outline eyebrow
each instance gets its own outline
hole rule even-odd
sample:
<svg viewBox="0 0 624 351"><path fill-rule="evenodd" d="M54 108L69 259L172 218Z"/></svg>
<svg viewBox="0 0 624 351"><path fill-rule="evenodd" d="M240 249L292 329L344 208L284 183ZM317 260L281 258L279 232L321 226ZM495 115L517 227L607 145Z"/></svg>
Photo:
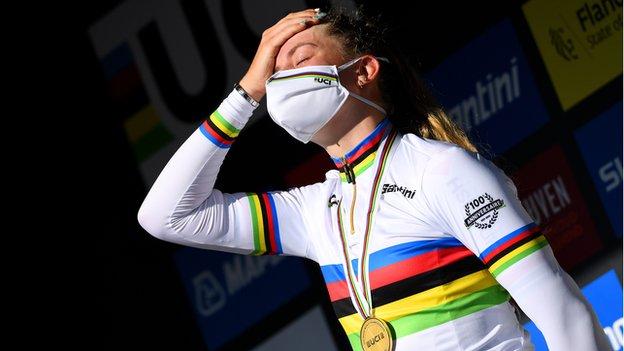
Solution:
<svg viewBox="0 0 624 351"><path fill-rule="evenodd" d="M302 46L307 45L311 45L317 47L318 47L318 45L314 43L310 42L301 42L303 43L299 43L292 47L287 53L287 57L291 57L295 50ZM276 70L280 70L276 65Z"/></svg>

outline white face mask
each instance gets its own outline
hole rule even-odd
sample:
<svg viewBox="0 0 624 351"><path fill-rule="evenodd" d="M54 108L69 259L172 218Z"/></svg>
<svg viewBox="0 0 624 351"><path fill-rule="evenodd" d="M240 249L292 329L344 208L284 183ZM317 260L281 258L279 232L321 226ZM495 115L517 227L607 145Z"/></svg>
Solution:
<svg viewBox="0 0 624 351"><path fill-rule="evenodd" d="M339 72L349 67L363 57L359 57L340 66L330 65L309 66L275 72L266 82L267 110L274 122L286 130L290 135L304 143L308 143L314 135L319 130L336 114L350 95L378 110L385 116L386 112L382 107L367 99L348 90L340 83ZM389 62L387 58L377 57L377 59Z"/></svg>

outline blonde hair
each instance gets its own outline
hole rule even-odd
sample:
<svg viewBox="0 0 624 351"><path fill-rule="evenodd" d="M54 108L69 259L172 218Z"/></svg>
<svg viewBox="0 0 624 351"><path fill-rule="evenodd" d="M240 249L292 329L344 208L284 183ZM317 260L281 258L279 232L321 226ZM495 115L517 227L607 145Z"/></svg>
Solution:
<svg viewBox="0 0 624 351"><path fill-rule="evenodd" d="M478 152L478 150L465 133L446 113L441 107L427 115L425 120L419 127L419 134L425 138L447 141L455 144L471 152Z"/></svg>

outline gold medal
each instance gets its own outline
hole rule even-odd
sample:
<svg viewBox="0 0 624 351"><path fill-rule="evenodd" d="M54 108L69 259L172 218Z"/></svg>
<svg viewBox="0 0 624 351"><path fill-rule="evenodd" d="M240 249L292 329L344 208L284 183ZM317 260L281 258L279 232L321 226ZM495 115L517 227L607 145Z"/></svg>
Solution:
<svg viewBox="0 0 624 351"><path fill-rule="evenodd" d="M360 279L356 280L347 248L348 246L347 240L344 234L341 211L342 209L342 199L338 201L337 217L337 224L343 250L345 271L352 300L357 311L364 320L360 330L360 340L363 351L392 351L395 343L392 336L389 324L382 319L373 316L372 296L369 282L368 263L369 254L368 251L374 212L376 208L376 201L381 182L382 177L388 158L389 153L398 132L393 127L382 149L373 183L364 235L362 254L359 271L361 276ZM359 285L358 282L362 282L362 286Z"/></svg>
<svg viewBox="0 0 624 351"><path fill-rule="evenodd" d="M370 316L365 319L360 331L360 339L363 351L391 351L393 348L393 339L388 324L382 319Z"/></svg>

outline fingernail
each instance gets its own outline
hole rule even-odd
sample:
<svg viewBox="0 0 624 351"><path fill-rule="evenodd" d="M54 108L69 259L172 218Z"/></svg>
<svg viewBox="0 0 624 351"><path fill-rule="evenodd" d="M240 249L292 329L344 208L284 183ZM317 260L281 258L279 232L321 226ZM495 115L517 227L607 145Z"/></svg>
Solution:
<svg viewBox="0 0 624 351"><path fill-rule="evenodd" d="M320 8L315 8L314 10L315 12L319 12L320 10Z"/></svg>
<svg viewBox="0 0 624 351"><path fill-rule="evenodd" d="M327 14L323 12L320 12L316 14L312 17L315 19L320 19L326 16Z"/></svg>

